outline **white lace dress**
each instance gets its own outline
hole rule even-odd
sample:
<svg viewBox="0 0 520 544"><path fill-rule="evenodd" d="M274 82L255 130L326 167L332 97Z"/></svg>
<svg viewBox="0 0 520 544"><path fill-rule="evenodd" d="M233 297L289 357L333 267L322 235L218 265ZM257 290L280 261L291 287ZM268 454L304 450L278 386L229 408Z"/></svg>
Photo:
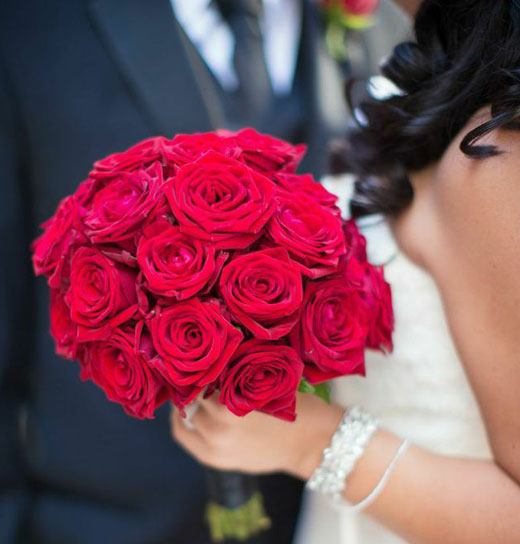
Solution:
<svg viewBox="0 0 520 544"><path fill-rule="evenodd" d="M384 220L375 216L363 221L360 225L367 239L370 260L378 264L387 263L385 275L392 287L396 324L393 354L386 357L377 353L367 353L367 377L347 377L335 381L333 388L335 400L346 406L358 404L378 418L382 426L420 446L442 454L479 458L490 458L490 452L480 413L450 336L437 289L431 278L399 251ZM402 540L363 514L354 514L346 509L335 511L318 493L306 492L295 544L403 544ZM343 210L350 191L348 180L335 179L324 182L327 189L339 195Z"/></svg>

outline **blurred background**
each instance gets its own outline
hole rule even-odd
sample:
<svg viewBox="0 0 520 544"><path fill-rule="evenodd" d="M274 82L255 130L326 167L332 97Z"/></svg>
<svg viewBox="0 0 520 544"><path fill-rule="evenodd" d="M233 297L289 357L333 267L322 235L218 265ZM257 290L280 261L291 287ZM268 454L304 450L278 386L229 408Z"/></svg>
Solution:
<svg viewBox="0 0 520 544"><path fill-rule="evenodd" d="M49 335L47 286L33 279L28 250L41 222L53 213L59 201L85 178L94 161L151 136L250 126L294 142L306 142L310 148L301 168L320 177L327 173L327 150L330 139L342 136L350 120L344 99L344 81L351 76L365 78L377 72L378 61L409 33L409 22L397 8L383 0L366 29L331 29L324 0L48 0L1 0L0 7L0 162L2 170L0 213L0 275L0 544L160 544L201 544L209 541L202 519L206 495L203 470L170 439L167 407L162 407L154 421L140 422L128 417L91 383L79 383L77 365L58 359ZM291 543L300 501L302 484L278 474L262 478L261 483L274 528L254 542ZM350 26L366 27L369 20L352 19Z"/></svg>

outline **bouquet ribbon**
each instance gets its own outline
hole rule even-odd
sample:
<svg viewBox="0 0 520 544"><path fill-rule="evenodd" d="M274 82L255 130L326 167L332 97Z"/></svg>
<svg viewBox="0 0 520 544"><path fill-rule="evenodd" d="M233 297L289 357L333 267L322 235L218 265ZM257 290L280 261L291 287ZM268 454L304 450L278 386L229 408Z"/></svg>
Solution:
<svg viewBox="0 0 520 544"><path fill-rule="evenodd" d="M206 519L209 526L212 539L216 542L221 542L227 539L246 540L270 527L271 523L263 508L263 499L258 487L258 482L255 476L233 471L223 471L207 468L207 474L208 492L209 500L206 511Z"/></svg>

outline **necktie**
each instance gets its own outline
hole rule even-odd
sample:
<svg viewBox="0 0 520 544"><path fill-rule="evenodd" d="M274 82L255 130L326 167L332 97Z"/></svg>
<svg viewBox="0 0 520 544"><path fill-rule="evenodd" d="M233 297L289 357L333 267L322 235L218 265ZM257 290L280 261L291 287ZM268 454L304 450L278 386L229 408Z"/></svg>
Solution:
<svg viewBox="0 0 520 544"><path fill-rule="evenodd" d="M251 124L257 124L270 107L273 95L264 57L262 35L259 21L262 10L262 0L216 0L216 3L234 35L235 39L235 49L233 59L234 66L239 80L239 88L237 97L241 104L243 120Z"/></svg>

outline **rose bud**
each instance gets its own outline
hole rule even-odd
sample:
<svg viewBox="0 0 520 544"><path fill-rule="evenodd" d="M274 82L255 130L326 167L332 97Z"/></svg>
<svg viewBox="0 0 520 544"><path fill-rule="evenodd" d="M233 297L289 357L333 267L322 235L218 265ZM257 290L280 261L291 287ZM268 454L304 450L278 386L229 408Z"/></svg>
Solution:
<svg viewBox="0 0 520 544"><path fill-rule="evenodd" d="M220 289L223 298L232 316L246 327L257 339L277 339L289 333L298 320L303 294L301 273L289 257L287 251L281 248L272 248L245 254L237 257L224 267L220 280Z"/></svg>
<svg viewBox="0 0 520 544"><path fill-rule="evenodd" d="M294 421L296 417L295 410L297 390L302 376L303 364L295 350L288 346L254 339L244 343L237 350L231 362L226 368L219 379L220 395L220 402L226 405L229 410L236 415L243 416L254 410L258 410L289 421Z"/></svg>
<svg viewBox="0 0 520 544"><path fill-rule="evenodd" d="M215 247L221 249L241 249L248 246L259 237L262 229L273 213L275 204L273 198L274 184L265 177L237 161L212 150L196 161L181 168L175 177L169 180L166 185L166 194L174 215L179 223L182 231L197 238L213 242Z"/></svg>

